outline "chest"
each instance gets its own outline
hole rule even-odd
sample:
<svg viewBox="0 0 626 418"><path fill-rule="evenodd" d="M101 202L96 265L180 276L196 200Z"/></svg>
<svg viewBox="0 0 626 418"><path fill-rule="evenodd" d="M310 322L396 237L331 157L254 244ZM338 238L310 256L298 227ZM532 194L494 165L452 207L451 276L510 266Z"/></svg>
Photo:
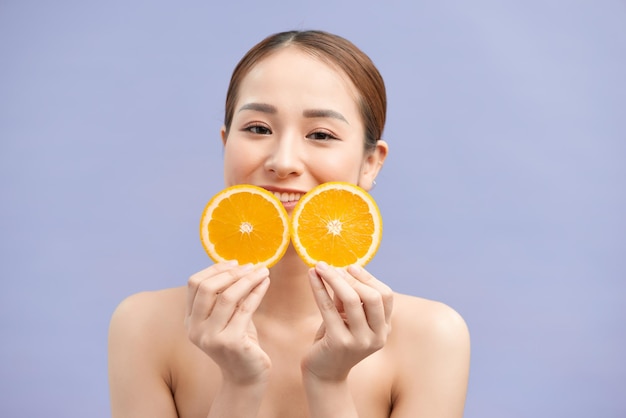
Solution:
<svg viewBox="0 0 626 418"><path fill-rule="evenodd" d="M312 338L293 338L289 341L261 339L262 346L272 361L272 374L258 416L264 418L296 418L308 416L308 407L300 370L300 360L309 348L313 340ZM216 364L196 347L189 343L184 346L184 353L177 357L181 359L172 372L172 390L180 418L203 418L207 416L212 402L219 389L221 381L221 373ZM365 359L351 370L349 384L360 417L381 418L389 416L392 378L389 362L385 361L387 353L383 350Z"/></svg>

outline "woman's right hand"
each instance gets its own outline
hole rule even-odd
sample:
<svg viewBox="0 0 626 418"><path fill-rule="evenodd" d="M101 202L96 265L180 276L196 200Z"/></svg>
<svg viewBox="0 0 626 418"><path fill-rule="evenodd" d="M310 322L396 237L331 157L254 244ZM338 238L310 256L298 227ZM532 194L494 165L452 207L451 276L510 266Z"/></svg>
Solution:
<svg viewBox="0 0 626 418"><path fill-rule="evenodd" d="M258 307L266 292L269 285L269 270L263 266L249 264L240 266L233 262L216 264L191 276L188 282L187 301L185 323L189 339L215 361L222 371L224 379L237 385L247 385L266 381L271 367L271 360L258 344L257 332L251 317Z"/></svg>

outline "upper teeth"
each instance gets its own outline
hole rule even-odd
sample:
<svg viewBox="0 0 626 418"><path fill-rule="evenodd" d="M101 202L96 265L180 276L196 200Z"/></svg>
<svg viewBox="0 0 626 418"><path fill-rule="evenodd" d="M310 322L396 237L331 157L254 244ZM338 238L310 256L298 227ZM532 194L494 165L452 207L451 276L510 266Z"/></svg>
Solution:
<svg viewBox="0 0 626 418"><path fill-rule="evenodd" d="M282 202L298 201L301 198L302 194L300 193L286 193L274 192L274 195Z"/></svg>

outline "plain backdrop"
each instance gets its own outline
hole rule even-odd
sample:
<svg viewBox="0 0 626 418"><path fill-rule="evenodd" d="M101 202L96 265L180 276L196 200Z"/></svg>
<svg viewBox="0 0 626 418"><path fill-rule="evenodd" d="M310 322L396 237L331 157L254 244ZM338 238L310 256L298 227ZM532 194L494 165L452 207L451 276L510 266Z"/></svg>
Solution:
<svg viewBox="0 0 626 418"><path fill-rule="evenodd" d="M626 3L622 0L572 1L312 1L56 1L0 0L0 339L0 417L109 417L106 344L109 319L118 302L134 292L184 285L189 275L211 264L198 241L199 216L207 200L223 187L220 132L226 86L235 63L252 45L270 33L290 29L324 29L349 38L373 58L387 82L389 105L385 137L391 152L374 192L385 221L383 243L369 270L397 291L443 301L461 313L472 330L472 361L465 417L626 417L626 162Z"/></svg>

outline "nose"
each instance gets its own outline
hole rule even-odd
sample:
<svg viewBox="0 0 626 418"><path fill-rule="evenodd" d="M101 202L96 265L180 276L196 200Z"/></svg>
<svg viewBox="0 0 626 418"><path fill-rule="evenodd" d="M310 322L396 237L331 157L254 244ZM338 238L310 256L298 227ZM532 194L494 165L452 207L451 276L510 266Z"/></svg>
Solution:
<svg viewBox="0 0 626 418"><path fill-rule="evenodd" d="M303 173L303 163L301 153L301 145L296 135L284 135L277 138L272 151L266 160L265 167L268 171L274 173L278 178L283 179L293 176L297 176Z"/></svg>

